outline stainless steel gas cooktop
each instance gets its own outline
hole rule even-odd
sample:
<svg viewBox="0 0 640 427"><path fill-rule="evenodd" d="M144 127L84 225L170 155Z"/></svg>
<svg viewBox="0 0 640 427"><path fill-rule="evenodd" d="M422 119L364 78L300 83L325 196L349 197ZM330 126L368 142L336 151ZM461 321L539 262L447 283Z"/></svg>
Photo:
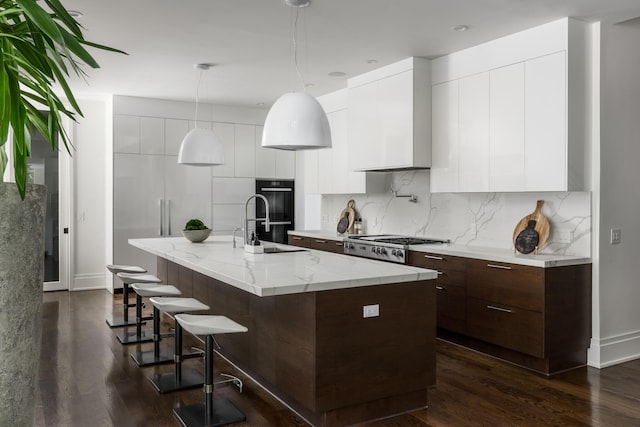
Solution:
<svg viewBox="0 0 640 427"><path fill-rule="evenodd" d="M346 254L404 264L407 263L407 249L413 245L444 244L451 242L448 240L395 235L363 235L361 236L350 236L344 240L344 253Z"/></svg>

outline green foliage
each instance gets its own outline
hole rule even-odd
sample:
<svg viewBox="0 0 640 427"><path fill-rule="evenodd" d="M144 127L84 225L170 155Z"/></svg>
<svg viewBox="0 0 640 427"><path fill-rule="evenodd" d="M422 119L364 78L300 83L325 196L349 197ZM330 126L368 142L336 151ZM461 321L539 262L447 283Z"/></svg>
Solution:
<svg viewBox="0 0 640 427"><path fill-rule="evenodd" d="M83 115L66 80L71 72L84 77L83 64L93 68L99 68L98 64L85 48L86 46L119 53L125 52L84 40L79 23L65 9L59 0L0 0L0 181L8 163L5 147L11 127L14 159L15 179L20 196L24 199L27 173L27 161L31 151L31 131L37 129L51 145L52 149L56 149L56 134L70 154L71 147L70 140L62 125L62 120L65 116L75 121L75 115ZM66 106L53 89L56 84L60 87L70 107ZM46 109L49 114L43 114L39 109Z"/></svg>
<svg viewBox="0 0 640 427"><path fill-rule="evenodd" d="M201 220L197 219L192 219L187 222L185 226L185 230L203 230L208 228Z"/></svg>

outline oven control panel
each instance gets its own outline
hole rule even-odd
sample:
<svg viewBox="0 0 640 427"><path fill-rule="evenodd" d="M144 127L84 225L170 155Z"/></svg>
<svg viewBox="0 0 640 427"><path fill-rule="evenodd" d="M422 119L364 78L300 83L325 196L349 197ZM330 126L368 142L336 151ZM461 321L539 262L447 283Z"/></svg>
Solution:
<svg viewBox="0 0 640 427"><path fill-rule="evenodd" d="M385 246L377 245L375 243L365 242L359 242L345 241L344 246L343 244L345 254L385 261L406 264L406 256L405 249L399 248L393 248Z"/></svg>

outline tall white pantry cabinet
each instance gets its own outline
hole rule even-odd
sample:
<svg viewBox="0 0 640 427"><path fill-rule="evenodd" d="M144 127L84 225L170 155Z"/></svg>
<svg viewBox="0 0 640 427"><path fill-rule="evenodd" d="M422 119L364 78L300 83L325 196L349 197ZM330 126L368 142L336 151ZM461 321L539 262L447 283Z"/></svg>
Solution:
<svg viewBox="0 0 640 427"><path fill-rule="evenodd" d="M139 265L151 272L156 272L156 258L128 245L128 239L165 236L180 236L188 219L198 218L213 229L214 234L230 234L234 228L243 226L244 203L255 191L255 178L280 179L295 179L295 154L260 148L262 129L260 113L239 111L228 109L229 113L220 118L225 122L198 121L197 127L212 129L225 148L225 164L212 167L196 167L177 164L177 156L182 139L196 124L187 118L194 106L159 100L139 100L123 97L121 109L114 108L113 185L113 252L113 263ZM114 286L121 286L116 280Z"/></svg>
<svg viewBox="0 0 640 427"><path fill-rule="evenodd" d="M432 61L432 90L433 156L431 172L431 192L577 191L586 190L587 181L589 141L588 136L588 96L590 88L587 74L589 53L589 24L566 18L449 55Z"/></svg>

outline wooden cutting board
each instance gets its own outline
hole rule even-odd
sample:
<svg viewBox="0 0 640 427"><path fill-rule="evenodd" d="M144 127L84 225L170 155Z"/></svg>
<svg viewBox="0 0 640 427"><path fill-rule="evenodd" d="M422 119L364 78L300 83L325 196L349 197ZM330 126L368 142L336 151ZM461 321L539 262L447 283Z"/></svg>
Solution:
<svg viewBox="0 0 640 427"><path fill-rule="evenodd" d="M355 209L354 211L355 204L355 200L349 200L347 207L343 209L339 217L339 220L337 225L337 229L338 233L342 234L351 230L352 230L353 224L355 220Z"/></svg>
<svg viewBox="0 0 640 427"><path fill-rule="evenodd" d="M543 200L538 200L534 212L522 218L515 227L513 234L513 241L514 246L518 235L527 228L530 220L536 221L534 229L539 235L538 250L544 246L548 239L550 231L550 225L548 220L541 212L542 206L544 202Z"/></svg>

